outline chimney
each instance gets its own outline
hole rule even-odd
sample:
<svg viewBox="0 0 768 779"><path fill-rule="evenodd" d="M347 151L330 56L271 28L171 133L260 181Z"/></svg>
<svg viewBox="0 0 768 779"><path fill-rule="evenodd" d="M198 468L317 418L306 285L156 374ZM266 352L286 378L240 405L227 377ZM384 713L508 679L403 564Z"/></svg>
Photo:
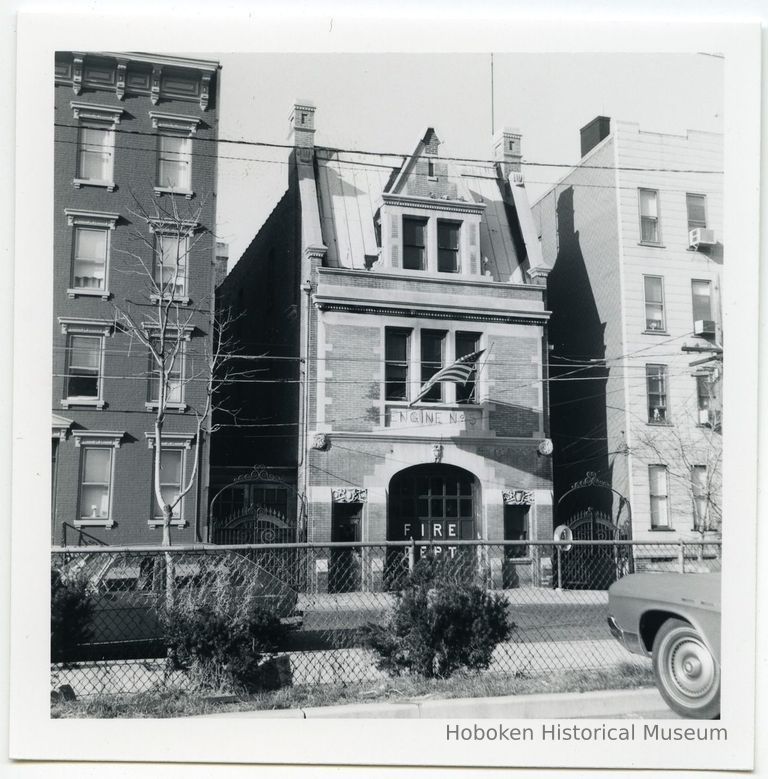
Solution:
<svg viewBox="0 0 768 779"><path fill-rule="evenodd" d="M501 164L503 175L506 179L512 171L519 172L521 169L521 161L522 157L521 148L521 141L522 135L518 129L506 127L497 131L493 138L493 151L494 159Z"/></svg>
<svg viewBox="0 0 768 779"><path fill-rule="evenodd" d="M218 287L224 280L227 274L229 253L229 247L227 243L221 242L216 242L216 246L214 266L215 287Z"/></svg>
<svg viewBox="0 0 768 779"><path fill-rule="evenodd" d="M610 117L598 116L580 129L581 149L581 157L583 157L610 134Z"/></svg>
<svg viewBox="0 0 768 779"><path fill-rule="evenodd" d="M437 156L439 152L439 146L441 142L434 129L430 127L427 130L422 140L424 147L424 152L428 155L433 156Z"/></svg>
<svg viewBox="0 0 768 779"><path fill-rule="evenodd" d="M289 134L289 143L296 147L299 159L304 162L310 161L312 156L311 151L314 147L314 135L315 131L314 120L315 106L312 101L296 99L289 118L290 125Z"/></svg>

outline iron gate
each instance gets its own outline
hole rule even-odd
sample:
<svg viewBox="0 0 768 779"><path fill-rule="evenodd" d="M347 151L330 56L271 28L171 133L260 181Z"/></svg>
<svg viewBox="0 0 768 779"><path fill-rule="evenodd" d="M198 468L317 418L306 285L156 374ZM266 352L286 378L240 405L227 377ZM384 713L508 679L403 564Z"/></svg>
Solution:
<svg viewBox="0 0 768 779"><path fill-rule="evenodd" d="M631 535L631 510L629 501L609 484L597 478L595 472L588 472L583 480L576 482L558 501L558 516L570 501L564 502L567 497L572 499L570 514L565 521L576 541L627 541ZM607 589L614 581L633 570L631 546L624 544L577 545L559 555L560 574L558 578L563 588L597 590ZM609 499L612 506L615 495L619 499L615 522L611 511L605 508ZM583 507L585 501L595 500L593 504Z"/></svg>

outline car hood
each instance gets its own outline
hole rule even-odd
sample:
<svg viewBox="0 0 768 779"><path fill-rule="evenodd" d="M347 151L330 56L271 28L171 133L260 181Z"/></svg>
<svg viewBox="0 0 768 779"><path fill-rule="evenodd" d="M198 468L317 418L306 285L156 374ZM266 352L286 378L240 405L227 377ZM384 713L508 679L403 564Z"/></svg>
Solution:
<svg viewBox="0 0 768 779"><path fill-rule="evenodd" d="M627 575L609 587L609 597L631 597L670 603L684 603L702 608L720 611L721 599L721 577L719 573L692 574L670 573L642 573Z"/></svg>

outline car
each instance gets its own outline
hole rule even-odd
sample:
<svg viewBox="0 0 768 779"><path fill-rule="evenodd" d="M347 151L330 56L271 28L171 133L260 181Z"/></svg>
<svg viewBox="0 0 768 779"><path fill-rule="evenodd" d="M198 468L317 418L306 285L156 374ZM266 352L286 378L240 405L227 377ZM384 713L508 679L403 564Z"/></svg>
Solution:
<svg viewBox="0 0 768 779"><path fill-rule="evenodd" d="M85 580L92 605L88 642L67 649L64 661L143 659L166 656L160 613L166 601L168 581L164 564L164 555L124 554L109 555L94 553L76 556L61 567L60 572L63 581ZM297 610L298 594L294 589L265 567L236 552L217 552L210 554L189 555L173 564L173 592L194 597L206 589L224 589L236 597L248 598L255 604L277 616L286 627L293 629L301 626L303 614Z"/></svg>
<svg viewBox="0 0 768 779"><path fill-rule="evenodd" d="M651 657L656 684L663 698L672 710L685 717L704 719L718 719L720 712L720 663L721 595L719 573L637 573L625 576L610 586L608 593L608 623L611 633L631 653Z"/></svg>

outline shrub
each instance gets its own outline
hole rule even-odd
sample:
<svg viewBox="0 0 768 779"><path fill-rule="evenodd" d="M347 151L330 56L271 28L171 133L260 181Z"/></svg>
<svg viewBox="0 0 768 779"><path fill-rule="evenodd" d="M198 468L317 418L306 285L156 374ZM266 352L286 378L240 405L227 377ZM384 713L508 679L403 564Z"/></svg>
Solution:
<svg viewBox="0 0 768 779"><path fill-rule="evenodd" d="M63 662L71 658L78 645L89 643L92 636L91 623L94 611L94 605L88 590L87 580L79 577L63 578L60 571L51 568L51 662Z"/></svg>
<svg viewBox="0 0 768 779"><path fill-rule="evenodd" d="M286 632L276 611L258 602L259 590L254 583L233 583L230 576L208 578L205 586L192 586L177 590L172 599L166 601L159 614L172 669L185 671L195 687L218 690L247 691L261 689L265 683L264 658L277 652Z"/></svg>
<svg viewBox="0 0 768 779"><path fill-rule="evenodd" d="M460 669L481 670L489 666L495 646L509 637L514 626L507 615L508 603L504 596L487 592L485 587L465 576L457 578L450 567L427 560L420 560L405 580L401 590L396 593L396 605L387 623L382 625L369 625L365 630L366 644L378 654L377 667L391 675L412 674L427 678L447 678Z"/></svg>

